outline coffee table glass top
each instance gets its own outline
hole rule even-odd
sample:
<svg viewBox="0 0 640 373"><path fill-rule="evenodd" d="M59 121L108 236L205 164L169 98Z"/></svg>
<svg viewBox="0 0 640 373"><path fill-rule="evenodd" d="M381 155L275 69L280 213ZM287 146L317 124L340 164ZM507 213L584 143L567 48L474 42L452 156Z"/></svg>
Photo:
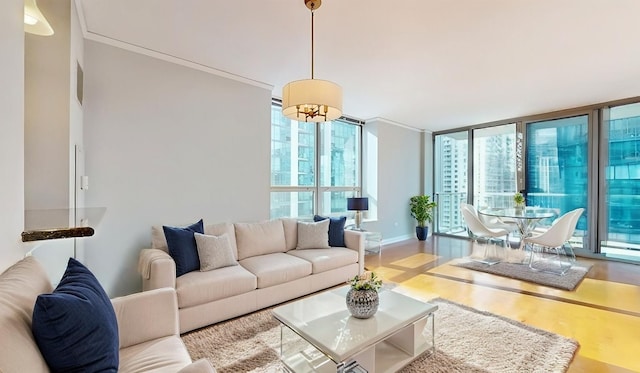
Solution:
<svg viewBox="0 0 640 373"><path fill-rule="evenodd" d="M346 307L345 300L349 285L336 289L323 292L316 295L274 308L272 312L275 318L312 344L335 362L342 362L366 348L384 339L398 330L427 316L437 310L437 306L414 299L389 290L381 290L379 294L379 307L377 313L369 319L359 319L352 317Z"/></svg>

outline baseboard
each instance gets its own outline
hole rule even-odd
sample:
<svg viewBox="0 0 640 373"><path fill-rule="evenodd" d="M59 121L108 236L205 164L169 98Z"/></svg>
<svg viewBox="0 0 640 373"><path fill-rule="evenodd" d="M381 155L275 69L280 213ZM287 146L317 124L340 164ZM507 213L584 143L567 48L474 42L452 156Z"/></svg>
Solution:
<svg viewBox="0 0 640 373"><path fill-rule="evenodd" d="M382 242L380 243L383 245L387 245L400 242L403 241L413 238L415 236L409 235L401 235L403 236L398 236L390 238L383 238Z"/></svg>

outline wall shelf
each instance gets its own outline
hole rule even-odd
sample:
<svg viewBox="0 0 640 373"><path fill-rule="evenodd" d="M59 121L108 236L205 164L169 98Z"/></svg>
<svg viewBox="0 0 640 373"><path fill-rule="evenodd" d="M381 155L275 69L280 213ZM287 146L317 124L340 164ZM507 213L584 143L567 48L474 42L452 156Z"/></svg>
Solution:
<svg viewBox="0 0 640 373"><path fill-rule="evenodd" d="M101 220L107 208L57 209L25 210L25 228L21 235L23 242L91 236L95 234L95 228Z"/></svg>

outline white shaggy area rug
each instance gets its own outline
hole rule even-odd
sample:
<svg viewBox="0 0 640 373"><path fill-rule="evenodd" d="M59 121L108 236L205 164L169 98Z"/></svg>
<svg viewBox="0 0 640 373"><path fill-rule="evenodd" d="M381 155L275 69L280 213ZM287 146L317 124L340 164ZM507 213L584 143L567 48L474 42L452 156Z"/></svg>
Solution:
<svg viewBox="0 0 640 373"><path fill-rule="evenodd" d="M436 372L440 373L463 372L566 372L578 346L577 341L552 333L528 326L522 323L490 313L481 311L443 299L438 298L428 302L437 304L439 308L435 314L435 334L436 354L426 352L404 368L401 372ZM279 361L280 331L279 322L272 317L270 308L255 313L188 333L182 337L193 359L207 358L220 373L231 372L283 372Z"/></svg>

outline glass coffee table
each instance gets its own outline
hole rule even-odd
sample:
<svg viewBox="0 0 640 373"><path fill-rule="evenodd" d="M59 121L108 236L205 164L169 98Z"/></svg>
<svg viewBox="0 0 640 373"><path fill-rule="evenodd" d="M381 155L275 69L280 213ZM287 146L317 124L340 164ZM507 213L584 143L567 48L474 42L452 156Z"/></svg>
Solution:
<svg viewBox="0 0 640 373"><path fill-rule="evenodd" d="M396 372L427 351L435 352L435 328L434 313L438 307L389 290L380 290L380 303L377 313L369 319L359 319L352 317L346 307L345 298L349 287L345 286L308 297L274 308L272 312L273 316L281 322L281 360L286 370L293 372Z"/></svg>

